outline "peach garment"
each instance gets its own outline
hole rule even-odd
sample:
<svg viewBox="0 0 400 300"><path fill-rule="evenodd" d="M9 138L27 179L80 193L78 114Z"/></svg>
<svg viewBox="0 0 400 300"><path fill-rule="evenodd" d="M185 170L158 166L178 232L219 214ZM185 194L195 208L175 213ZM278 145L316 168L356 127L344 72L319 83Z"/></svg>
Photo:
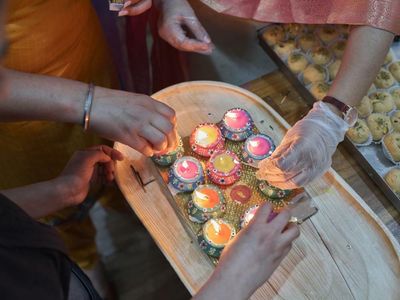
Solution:
<svg viewBox="0 0 400 300"><path fill-rule="evenodd" d="M230 15L244 18L248 18L264 22L289 23L324 24L339 24L368 25L395 33L400 34L400 0L200 0L204 3L218 12Z"/></svg>

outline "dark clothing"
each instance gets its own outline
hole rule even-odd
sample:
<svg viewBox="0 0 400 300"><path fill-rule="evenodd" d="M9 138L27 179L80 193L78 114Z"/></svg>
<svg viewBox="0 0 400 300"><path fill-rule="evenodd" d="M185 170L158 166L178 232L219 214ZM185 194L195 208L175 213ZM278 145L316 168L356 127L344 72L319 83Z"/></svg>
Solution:
<svg viewBox="0 0 400 300"><path fill-rule="evenodd" d="M34 220L14 203L0 194L0 298L16 300L34 299L46 300L69 299L69 295L75 299L101 299L93 288L89 280L83 273L67 256L63 243L54 229Z"/></svg>

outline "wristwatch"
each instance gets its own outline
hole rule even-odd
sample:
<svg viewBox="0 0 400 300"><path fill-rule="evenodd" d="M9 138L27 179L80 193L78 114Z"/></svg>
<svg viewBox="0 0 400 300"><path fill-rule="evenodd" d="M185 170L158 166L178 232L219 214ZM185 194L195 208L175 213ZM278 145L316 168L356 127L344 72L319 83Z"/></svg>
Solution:
<svg viewBox="0 0 400 300"><path fill-rule="evenodd" d="M353 127L357 121L358 117L358 112L356 108L348 105L331 96L325 96L321 101L332 105L338 109L342 114L343 116L343 120L351 127Z"/></svg>

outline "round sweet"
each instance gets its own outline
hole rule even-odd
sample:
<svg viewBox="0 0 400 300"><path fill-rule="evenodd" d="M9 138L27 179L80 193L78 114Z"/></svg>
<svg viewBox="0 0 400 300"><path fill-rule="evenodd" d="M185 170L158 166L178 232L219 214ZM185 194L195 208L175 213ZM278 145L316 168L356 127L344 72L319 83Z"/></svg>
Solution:
<svg viewBox="0 0 400 300"><path fill-rule="evenodd" d="M393 63L389 66L389 70L395 79L399 82L400 82L400 61L397 61Z"/></svg>
<svg viewBox="0 0 400 300"><path fill-rule="evenodd" d="M296 74L300 73L301 72L307 67L308 63L306 56L301 53L297 52L293 52L295 53L291 53L288 58L288 66L291 71Z"/></svg>
<svg viewBox="0 0 400 300"><path fill-rule="evenodd" d="M252 196L252 191L250 187L246 185L239 182L226 190L227 197L231 200L243 205L249 202Z"/></svg>
<svg viewBox="0 0 400 300"><path fill-rule="evenodd" d="M259 184L259 188L263 194L265 194L268 198L276 200L281 199L283 199L290 195L292 191L290 190L282 190L276 187L270 185L265 181L261 181Z"/></svg>
<svg viewBox="0 0 400 300"><path fill-rule="evenodd" d="M279 56L286 57L296 48L296 44L294 40L292 39L285 41L277 43L274 48L275 51Z"/></svg>
<svg viewBox="0 0 400 300"><path fill-rule="evenodd" d="M242 141L249 137L249 136L253 134L254 123L250 115L246 110L239 108L234 108L227 111L224 115L223 119L222 119L220 128L222 133L224 137L230 140L237 141Z"/></svg>
<svg viewBox="0 0 400 300"><path fill-rule="evenodd" d="M393 55L391 50L389 50L389 51L385 57L384 64L385 65L393 61Z"/></svg>
<svg viewBox="0 0 400 300"><path fill-rule="evenodd" d="M393 129L398 132L400 132L400 111L395 111L390 117Z"/></svg>
<svg viewBox="0 0 400 300"><path fill-rule="evenodd" d="M390 170L384 177L385 180L392 190L396 193L400 193L400 169L398 168L394 168Z"/></svg>
<svg viewBox="0 0 400 300"><path fill-rule="evenodd" d="M369 116L373 111L373 107L371 101L371 100L368 96L364 96L360 102L358 106L356 106L356 108L358 111L360 117L365 118Z"/></svg>
<svg viewBox="0 0 400 300"><path fill-rule="evenodd" d="M342 58L343 55L346 47L346 41L344 40L337 40L332 44L331 49L337 58Z"/></svg>
<svg viewBox="0 0 400 300"><path fill-rule="evenodd" d="M221 132L220 128L216 125L212 123L204 123L199 125L198 125L192 133L190 137L189 142L192 150L200 156L209 157L216 151L224 148L224 139Z"/></svg>
<svg viewBox="0 0 400 300"><path fill-rule="evenodd" d="M305 84L309 84L313 82L325 81L326 77L327 77L325 68L319 65L313 64L309 64L304 71L303 75L303 79Z"/></svg>
<svg viewBox="0 0 400 300"><path fill-rule="evenodd" d="M354 127L352 127L348 130L346 134L349 139L356 144L363 144L367 142L370 139L371 133L365 121L360 119L355 123Z"/></svg>
<svg viewBox="0 0 400 300"><path fill-rule="evenodd" d="M263 33L263 37L268 44L271 45L275 45L281 41L284 40L285 36L285 33L283 27L277 25L274 25L267 27L265 31Z"/></svg>
<svg viewBox="0 0 400 300"><path fill-rule="evenodd" d="M325 82L315 82L311 84L310 93L314 96L316 100L322 100L326 95L330 87L330 85Z"/></svg>
<svg viewBox="0 0 400 300"><path fill-rule="evenodd" d="M328 25L324 25L318 32L318 34L320 38L323 42L327 44L331 42L333 40L338 37L340 33L339 32L335 27L335 26Z"/></svg>
<svg viewBox="0 0 400 300"><path fill-rule="evenodd" d="M286 32L290 38L295 38L301 34L304 30L303 26L301 24L295 23L287 23L283 25L283 26Z"/></svg>
<svg viewBox="0 0 400 300"><path fill-rule="evenodd" d="M382 113L386 113L391 111L394 109L395 105L393 101L392 96L387 92L375 92L369 95L370 100L371 98L371 103L373 108L373 112Z"/></svg>
<svg viewBox="0 0 400 300"><path fill-rule="evenodd" d="M375 85L373 84L371 84L370 89L369 87L368 93L371 93L375 91L376 89Z"/></svg>
<svg viewBox="0 0 400 300"><path fill-rule="evenodd" d="M383 144L384 144L392 159L396 162L400 162L400 133L398 132L394 132L387 134L383 139Z"/></svg>
<svg viewBox="0 0 400 300"><path fill-rule="evenodd" d="M339 70L341 64L341 60L339 59L333 63L328 66L329 76L331 81L333 81L335 78Z"/></svg>
<svg viewBox="0 0 400 300"><path fill-rule="evenodd" d="M390 72L384 69L381 69L375 79L374 82L377 88L381 88L384 89L388 88L394 84L395 83L395 79L394 78Z"/></svg>
<svg viewBox="0 0 400 300"><path fill-rule="evenodd" d="M381 140L383 136L387 134L392 128L391 122L389 117L381 113L372 113L367 119L367 124L371 132L373 139L373 140L377 142Z"/></svg>
<svg viewBox="0 0 400 300"><path fill-rule="evenodd" d="M207 184L198 186L191 195L191 199L188 203L188 210L189 218L192 222L199 223L205 223L208 219L220 217L225 211L225 198L223 192L216 186Z"/></svg>
<svg viewBox="0 0 400 300"><path fill-rule="evenodd" d="M313 47L311 51L311 59L313 62L314 63L320 65L324 65L331 61L332 57L332 55L330 51L325 47L321 46L317 46L319 47Z"/></svg>
<svg viewBox="0 0 400 300"><path fill-rule="evenodd" d="M395 88L390 91L390 93L395 104L397 109L400 109L400 88L398 87Z"/></svg>
<svg viewBox="0 0 400 300"><path fill-rule="evenodd" d="M298 38L298 43L299 47L305 51L307 51L311 49L313 47L320 44L319 43L319 42L315 35L310 33L305 33L307 34L304 34Z"/></svg>

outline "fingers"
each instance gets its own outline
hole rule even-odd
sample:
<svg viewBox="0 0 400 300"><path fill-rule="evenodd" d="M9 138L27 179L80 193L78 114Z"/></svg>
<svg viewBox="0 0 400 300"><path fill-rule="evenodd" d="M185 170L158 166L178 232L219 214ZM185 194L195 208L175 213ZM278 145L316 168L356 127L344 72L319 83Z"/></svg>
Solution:
<svg viewBox="0 0 400 300"><path fill-rule="evenodd" d="M156 128L160 131L166 136L167 140L167 146L164 152L168 152L173 150L176 149L177 143L177 134L175 129L173 125L167 120L165 118L157 117L158 118L154 118L151 122L151 125Z"/></svg>
<svg viewBox="0 0 400 300"><path fill-rule="evenodd" d="M128 145L139 152L148 157L150 157L154 155L154 151L152 147L147 141L147 139L140 136L136 136L135 138L131 139Z"/></svg>
<svg viewBox="0 0 400 300"><path fill-rule="evenodd" d="M184 18L183 20L184 24L188 27L196 38L199 43L195 46L198 47L191 50L194 51L199 52L203 54L211 54L213 47L211 40L208 34L197 18L193 17L195 18Z"/></svg>
<svg viewBox="0 0 400 300"><path fill-rule="evenodd" d="M258 208L252 220L251 219L251 223L258 224L265 224L267 221L269 216L272 211L272 207L270 203L265 202Z"/></svg>
<svg viewBox="0 0 400 300"><path fill-rule="evenodd" d="M88 149L99 150L108 155L111 159L115 161L116 160L120 161L123 160L123 154L117 150L113 148L106 145L99 145L95 146Z"/></svg>
<svg viewBox="0 0 400 300"><path fill-rule="evenodd" d="M161 102L154 99L154 110L165 117L174 125L176 124L176 114L174 109L164 103Z"/></svg>
<svg viewBox="0 0 400 300"><path fill-rule="evenodd" d="M151 8L152 4L152 0L133 0L129 1L125 1L123 8L118 14L118 16L127 16L127 15L131 16L135 16L143 13Z"/></svg>
<svg viewBox="0 0 400 300"><path fill-rule="evenodd" d="M283 245L291 245L292 242L300 236L300 230L298 225L293 223L292 223L288 225L284 231L281 236L281 241Z"/></svg>
<svg viewBox="0 0 400 300"><path fill-rule="evenodd" d="M287 225L289 221L291 215L290 210L284 210L278 214L275 218L268 223L273 229L279 232L282 232Z"/></svg>
<svg viewBox="0 0 400 300"><path fill-rule="evenodd" d="M142 129L138 134L148 142L151 144L154 153L154 150L158 152L164 150L167 146L168 143L166 135L162 132L156 128L152 126L146 126L142 128Z"/></svg>

